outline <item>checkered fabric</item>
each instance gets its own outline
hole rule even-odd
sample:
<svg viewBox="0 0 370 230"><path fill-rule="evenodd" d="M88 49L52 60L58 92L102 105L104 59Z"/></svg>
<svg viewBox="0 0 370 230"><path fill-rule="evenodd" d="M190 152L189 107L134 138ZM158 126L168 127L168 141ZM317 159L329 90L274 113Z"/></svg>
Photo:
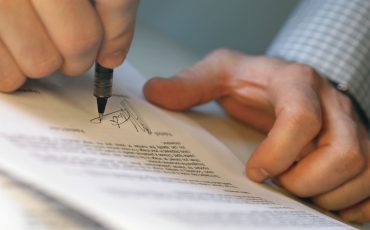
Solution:
<svg viewBox="0 0 370 230"><path fill-rule="evenodd" d="M304 0L298 6L272 44L267 53L268 55L282 58L288 60L309 65L322 75L339 84L343 88L348 88L349 92L365 113L368 120L370 120L370 0Z"/></svg>

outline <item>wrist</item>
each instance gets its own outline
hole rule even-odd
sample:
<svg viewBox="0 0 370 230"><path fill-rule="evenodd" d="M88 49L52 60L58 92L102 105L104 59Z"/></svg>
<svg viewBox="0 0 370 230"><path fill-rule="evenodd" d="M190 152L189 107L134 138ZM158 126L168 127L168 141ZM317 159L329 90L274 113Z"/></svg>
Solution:
<svg viewBox="0 0 370 230"><path fill-rule="evenodd" d="M358 102L352 95L349 91L349 89L347 85L340 83L334 82L336 81L329 80L330 83L340 92L345 95L351 100L353 108L355 112L359 119L366 128L369 129L369 121L364 110L360 105Z"/></svg>

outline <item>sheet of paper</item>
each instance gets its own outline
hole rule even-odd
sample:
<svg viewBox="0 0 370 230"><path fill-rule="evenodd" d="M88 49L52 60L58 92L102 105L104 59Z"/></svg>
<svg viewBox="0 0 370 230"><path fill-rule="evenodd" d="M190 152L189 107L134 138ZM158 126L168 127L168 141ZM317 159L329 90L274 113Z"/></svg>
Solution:
<svg viewBox="0 0 370 230"><path fill-rule="evenodd" d="M225 229L269 229L273 228L290 229L302 229L314 227L318 229L349 229L352 228L317 212L295 201L267 189L250 181L245 177L244 166L227 148L193 122L180 114L163 111L145 102L141 94L142 78L131 66L127 65L117 71L114 81L114 95L110 100L103 122L97 118L95 100L91 95L93 81L91 71L84 77L76 79L55 75L45 80L29 82L23 89L13 95L0 95L0 145L2 149L0 153L0 168L17 178L45 192L109 228L116 229Z"/></svg>
<svg viewBox="0 0 370 230"><path fill-rule="evenodd" d="M0 172L0 216L2 217L0 223L0 229L23 230L47 230L51 229L56 230L85 230L83 229L100 230L104 228L104 227L83 215L51 197L46 195L23 183L15 180L7 175Z"/></svg>

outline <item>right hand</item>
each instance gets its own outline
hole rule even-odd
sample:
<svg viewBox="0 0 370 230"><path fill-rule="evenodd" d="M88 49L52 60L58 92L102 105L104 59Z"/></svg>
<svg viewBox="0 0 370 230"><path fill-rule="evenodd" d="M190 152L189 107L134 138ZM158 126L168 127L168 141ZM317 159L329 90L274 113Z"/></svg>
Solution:
<svg viewBox="0 0 370 230"><path fill-rule="evenodd" d="M12 92L21 86L27 78L42 78L58 70L69 76L77 76L82 74L92 66L96 60L105 67L114 68L121 64L124 60L128 51L133 35L135 18L139 0L96 0L94 4L88 0L65 0L61 1L39 0L6 0L0 2L0 92Z"/></svg>

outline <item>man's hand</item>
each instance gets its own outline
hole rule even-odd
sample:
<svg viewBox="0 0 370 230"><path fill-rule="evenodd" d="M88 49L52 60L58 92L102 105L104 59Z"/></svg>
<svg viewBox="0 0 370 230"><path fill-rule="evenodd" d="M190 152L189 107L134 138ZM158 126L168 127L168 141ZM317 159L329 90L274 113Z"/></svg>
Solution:
<svg viewBox="0 0 370 230"><path fill-rule="evenodd" d="M80 75L92 66L96 58L98 62L104 66L112 68L122 63L128 51L133 36L134 24L138 0L98 0L94 1L84 0L77 1L73 0L54 1L46 0L12 0L8 1L0 1L0 92L11 92L21 86L27 78L42 78L58 70L67 75L74 76Z"/></svg>
<svg viewBox="0 0 370 230"><path fill-rule="evenodd" d="M323 207L332 210L340 210L360 202L369 196L370 186L370 169L363 170L367 164L368 143L365 129L356 118L349 99L333 88L328 82L307 66L267 57L254 57L228 50L219 50L208 55L205 59L170 79L153 78L144 86L144 94L149 101L164 108L180 111L188 109L193 106L213 100L217 100L222 107L232 116L268 134L255 151L247 164L247 174L254 181L261 182L269 178L275 178L281 185L294 194L303 197L313 197L316 202Z"/></svg>

